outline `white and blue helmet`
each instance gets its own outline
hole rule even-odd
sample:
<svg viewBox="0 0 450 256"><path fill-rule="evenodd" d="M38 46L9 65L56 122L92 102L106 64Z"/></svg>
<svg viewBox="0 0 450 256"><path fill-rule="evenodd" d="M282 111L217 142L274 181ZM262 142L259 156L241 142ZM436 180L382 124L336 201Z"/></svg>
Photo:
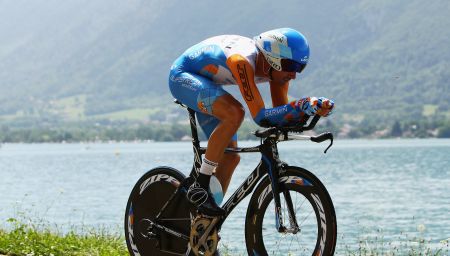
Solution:
<svg viewBox="0 0 450 256"><path fill-rule="evenodd" d="M309 59L309 46L307 41L303 34L291 28L279 28L281 29L276 29L265 32L254 38L257 47L263 54L265 58L271 66L273 68L278 71L296 72L300 73L306 65Z"/></svg>

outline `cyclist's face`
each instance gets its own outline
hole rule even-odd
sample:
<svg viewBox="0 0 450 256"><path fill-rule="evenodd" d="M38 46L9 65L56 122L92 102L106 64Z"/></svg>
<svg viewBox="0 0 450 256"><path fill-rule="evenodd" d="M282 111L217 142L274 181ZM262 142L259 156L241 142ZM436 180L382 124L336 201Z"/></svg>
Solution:
<svg viewBox="0 0 450 256"><path fill-rule="evenodd" d="M290 72L273 70L272 75L272 81L280 83L285 83L290 81L291 80L296 78L296 72Z"/></svg>

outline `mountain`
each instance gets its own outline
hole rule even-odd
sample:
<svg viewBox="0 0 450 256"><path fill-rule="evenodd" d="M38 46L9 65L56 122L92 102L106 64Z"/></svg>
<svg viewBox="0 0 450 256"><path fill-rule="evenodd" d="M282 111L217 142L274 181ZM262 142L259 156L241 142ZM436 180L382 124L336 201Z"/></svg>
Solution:
<svg viewBox="0 0 450 256"><path fill-rule="evenodd" d="M410 1L326 0L320 2L289 0L278 3L266 0L248 2L238 1L221 1L103 0L69 0L61 2L56 0L14 1L0 0L0 85L1 116L10 118L53 116L71 112L70 119L100 115L131 109L167 109L171 98L167 85L168 70L174 59L190 46L208 37L220 34L238 34L250 37L267 30L279 27L293 27L305 33L311 46L311 61L305 70L291 86L290 93L293 98L308 95L326 96L335 99L337 106L336 115L349 119L413 119L428 114L440 114L449 119L450 111L448 102L450 73L450 49L447 42L450 37L450 2L443 0L427 2L415 0ZM64 112L58 112L56 107L65 108ZM70 107L61 105L74 101Z"/></svg>

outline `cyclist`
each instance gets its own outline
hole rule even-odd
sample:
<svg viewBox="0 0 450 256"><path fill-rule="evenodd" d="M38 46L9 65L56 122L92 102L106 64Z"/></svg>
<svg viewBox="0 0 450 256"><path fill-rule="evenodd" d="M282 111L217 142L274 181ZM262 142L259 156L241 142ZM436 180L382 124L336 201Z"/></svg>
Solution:
<svg viewBox="0 0 450 256"><path fill-rule="evenodd" d="M296 78L297 73L301 73L307 64L309 57L309 46L305 37L299 32L290 28L281 28L262 33L253 39L236 35L222 35L207 39L187 49L172 65L169 78L169 86L173 96L191 108L195 110L200 125L208 138L207 149L200 170L199 176L191 187L201 191L203 196L195 202L200 212L212 216L219 216L224 214L224 210L217 205L212 196L209 187L211 175L215 174L222 186L224 195L227 190L232 175L240 160L239 155L231 153L223 154L226 147L237 147L237 131L243 121L245 112L243 106L230 94L224 90L223 85L238 85L243 98L246 103L255 122L262 127L275 126L284 126L300 121L305 114L326 116L330 114L335 102L325 98L306 97L296 101L288 102L288 93L289 81ZM263 82L269 82L272 101L272 108L266 108L256 84Z"/></svg>

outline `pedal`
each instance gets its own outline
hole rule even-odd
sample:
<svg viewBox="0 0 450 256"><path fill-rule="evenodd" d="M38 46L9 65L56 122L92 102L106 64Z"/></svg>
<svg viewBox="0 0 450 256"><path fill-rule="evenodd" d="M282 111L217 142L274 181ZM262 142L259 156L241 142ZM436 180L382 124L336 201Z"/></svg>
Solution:
<svg viewBox="0 0 450 256"><path fill-rule="evenodd" d="M209 256L213 256L217 249L218 241L218 232L216 228L209 225L215 225L217 222L217 218L214 218L203 215L199 215L192 221L191 225L190 240L190 245L193 252L197 255Z"/></svg>

